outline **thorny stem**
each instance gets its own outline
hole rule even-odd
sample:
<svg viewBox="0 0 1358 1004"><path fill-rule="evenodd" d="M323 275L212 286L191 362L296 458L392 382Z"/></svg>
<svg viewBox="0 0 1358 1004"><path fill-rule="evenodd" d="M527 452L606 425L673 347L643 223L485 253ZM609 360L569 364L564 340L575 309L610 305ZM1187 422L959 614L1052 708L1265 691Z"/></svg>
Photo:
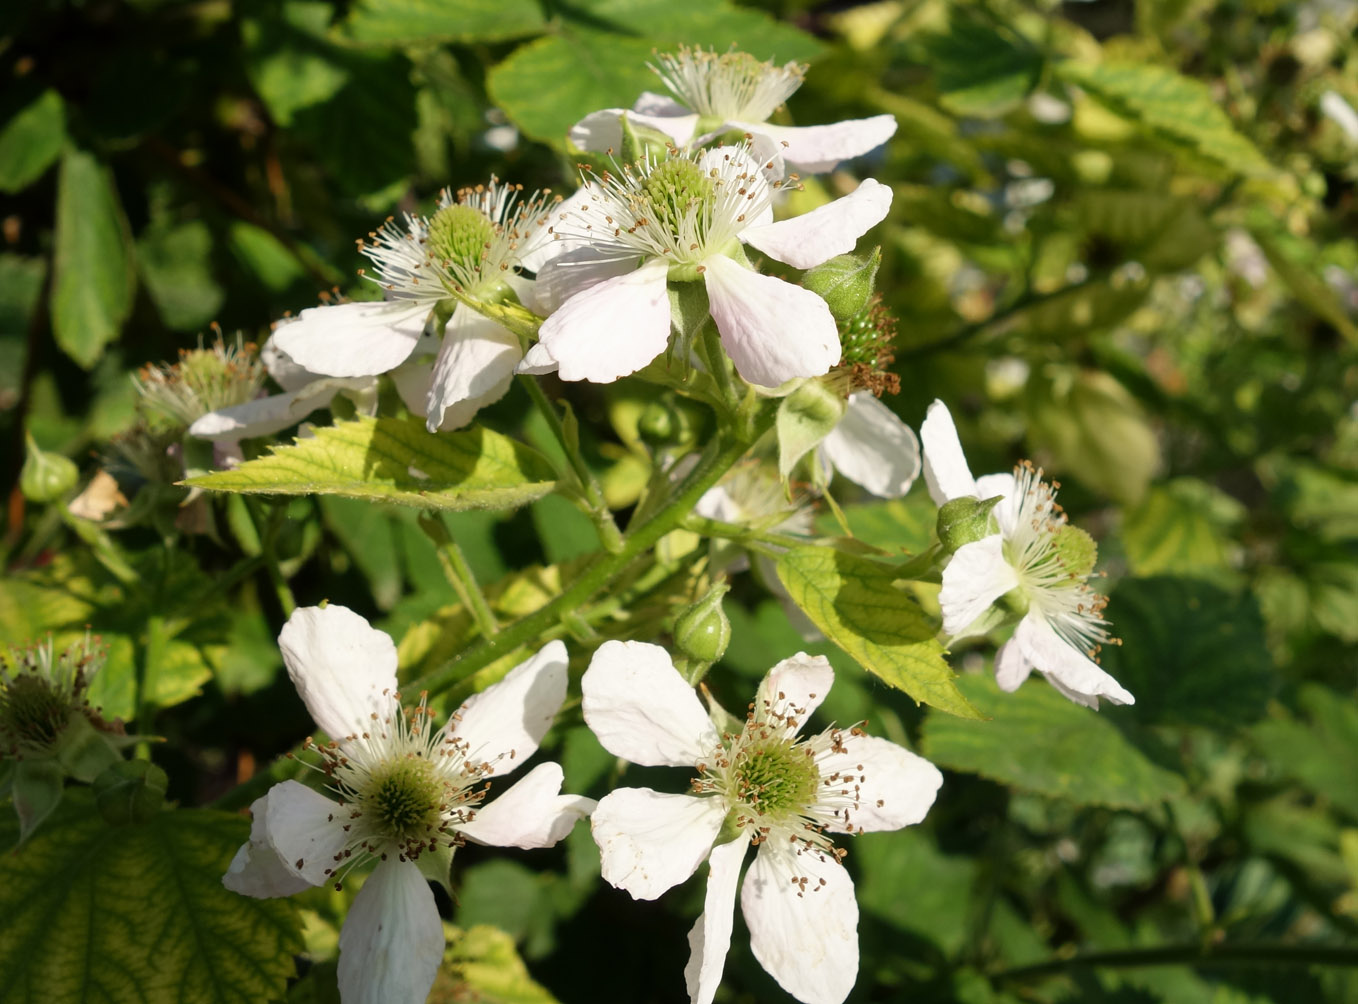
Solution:
<svg viewBox="0 0 1358 1004"><path fill-rule="evenodd" d="M434 544L446 577L456 592L464 607L469 610L483 637L489 637L499 632L499 626L460 547L437 514L430 512L421 512L418 518L420 528Z"/></svg>
<svg viewBox="0 0 1358 1004"><path fill-rule="evenodd" d="M623 545L623 537L614 520L597 479L589 469L580 452L577 436L568 435L557 409L546 396L535 377L522 374L520 381L547 423L551 431L563 450L584 494L588 514L595 525L605 549L616 554Z"/></svg>

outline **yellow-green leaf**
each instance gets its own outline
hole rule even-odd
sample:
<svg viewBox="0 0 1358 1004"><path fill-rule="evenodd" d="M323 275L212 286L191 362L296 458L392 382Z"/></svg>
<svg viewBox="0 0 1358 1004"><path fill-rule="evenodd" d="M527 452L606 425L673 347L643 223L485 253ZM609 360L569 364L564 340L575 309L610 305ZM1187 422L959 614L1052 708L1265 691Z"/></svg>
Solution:
<svg viewBox="0 0 1358 1004"><path fill-rule="evenodd" d="M548 465L540 455L503 435L478 427L457 433L430 434L419 421L362 418L315 430L315 435L229 470L189 479L186 484L211 490L255 494L324 494L436 509L508 508L524 505L550 492L554 486Z"/></svg>
<svg viewBox="0 0 1358 1004"><path fill-rule="evenodd" d="M936 626L908 594L894 585L896 574L892 566L823 547L808 546L791 550L778 561L778 575L794 602L831 641L879 678L918 701L965 718L983 717L956 688L955 675L944 657Z"/></svg>
<svg viewBox="0 0 1358 1004"><path fill-rule="evenodd" d="M65 113L63 101L56 91L50 89L43 92L32 102L12 117L0 130L0 191L12 193L20 191L39 178L58 157L65 139Z"/></svg>

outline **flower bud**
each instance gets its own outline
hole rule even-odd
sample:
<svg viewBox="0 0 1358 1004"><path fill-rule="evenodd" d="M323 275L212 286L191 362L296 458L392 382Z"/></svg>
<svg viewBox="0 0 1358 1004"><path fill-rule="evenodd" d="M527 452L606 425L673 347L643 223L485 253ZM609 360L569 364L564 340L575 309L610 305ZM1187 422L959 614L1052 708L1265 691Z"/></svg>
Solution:
<svg viewBox="0 0 1358 1004"><path fill-rule="evenodd" d="M657 445L667 443L675 439L679 423L673 407L667 402L662 400L653 400L647 403L638 420L638 433L644 441Z"/></svg>
<svg viewBox="0 0 1358 1004"><path fill-rule="evenodd" d="M694 662L709 665L717 661L723 656L731 637L731 627L722 605L722 600L730 585L723 581L712 586L706 595L680 615L675 624L674 635L677 646L682 654Z"/></svg>
<svg viewBox="0 0 1358 1004"><path fill-rule="evenodd" d="M124 760L112 765L94 780L92 788L97 808L103 818L114 826L148 822L161 811L168 784L167 774L160 768L146 760Z"/></svg>
<svg viewBox="0 0 1358 1004"><path fill-rule="evenodd" d="M21 470L20 487L23 494L29 501L42 503L56 501L73 487L78 477L78 469L75 463L62 455L41 450L31 435L26 435L26 458Z"/></svg>
<svg viewBox="0 0 1358 1004"><path fill-rule="evenodd" d="M951 554L967 544L975 542L999 532L990 513L1001 500L1002 495L983 500L967 497L950 500L940 507L936 526L937 536L944 549Z"/></svg>
<svg viewBox="0 0 1358 1004"><path fill-rule="evenodd" d="M865 308L874 290L875 278L881 262L880 246L866 260L850 254L837 256L824 263L809 270L803 276L802 285L824 299L836 320L846 321Z"/></svg>

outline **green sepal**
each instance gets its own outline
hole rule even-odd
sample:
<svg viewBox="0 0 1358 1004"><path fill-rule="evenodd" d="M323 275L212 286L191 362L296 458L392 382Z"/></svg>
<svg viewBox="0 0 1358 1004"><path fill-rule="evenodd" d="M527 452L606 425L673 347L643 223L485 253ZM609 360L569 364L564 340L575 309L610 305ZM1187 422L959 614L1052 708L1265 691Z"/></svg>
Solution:
<svg viewBox="0 0 1358 1004"><path fill-rule="evenodd" d="M58 805L63 795L65 773L60 764L50 758L20 760L17 764L13 773L11 796L20 825L19 847L25 842Z"/></svg>
<svg viewBox="0 0 1358 1004"><path fill-rule="evenodd" d="M55 501L64 495L75 485L79 473L76 464L68 458L59 454L41 450L31 434L25 433L26 455L20 477L20 488L25 498L32 502L43 503Z"/></svg>
<svg viewBox="0 0 1358 1004"><path fill-rule="evenodd" d="M802 277L802 285L824 299L836 321L848 321L865 308L874 291L876 276L881 264L881 249L879 245L866 259L852 254L839 255L807 271Z"/></svg>
<svg viewBox="0 0 1358 1004"><path fill-rule="evenodd" d="M452 846L439 844L433 848L424 851L414 860L423 877L441 886L450 898L455 898L450 880L451 866L455 850Z"/></svg>
<svg viewBox="0 0 1358 1004"><path fill-rule="evenodd" d="M782 477L787 478L799 460L822 441L834 429L845 413L846 403L842 397L816 380L807 380L779 402L776 420L776 430L779 453L779 469Z"/></svg>
<svg viewBox="0 0 1358 1004"><path fill-rule="evenodd" d="M56 759L68 774L78 780L87 783L92 781L108 768L121 760L112 736L97 729L82 711L76 710L71 712L68 723L56 741L54 751Z"/></svg>
<svg viewBox="0 0 1358 1004"><path fill-rule="evenodd" d="M673 144L673 139L658 129L634 122L627 112L619 116L622 137L619 155L622 164L638 164L648 157L655 158L664 158Z"/></svg>
<svg viewBox="0 0 1358 1004"><path fill-rule="evenodd" d="M99 813L108 822L114 825L141 824L149 822L161 812L169 780L163 770L148 760L121 760L94 779L92 790Z"/></svg>
<svg viewBox="0 0 1358 1004"><path fill-rule="evenodd" d="M981 540L996 533L998 528L991 514L995 506L1002 500L1003 496L995 496L984 500L967 497L957 498L944 503L939 510L936 527L938 539L948 553L952 554L967 544Z"/></svg>

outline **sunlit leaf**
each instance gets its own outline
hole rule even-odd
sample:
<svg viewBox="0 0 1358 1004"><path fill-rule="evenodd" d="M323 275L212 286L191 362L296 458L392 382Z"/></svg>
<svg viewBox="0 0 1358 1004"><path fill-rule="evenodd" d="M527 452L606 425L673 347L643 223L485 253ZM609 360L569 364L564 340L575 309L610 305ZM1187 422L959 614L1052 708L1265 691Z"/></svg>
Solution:
<svg viewBox="0 0 1358 1004"><path fill-rule="evenodd" d="M359 0L352 7L344 25L345 34L355 42L393 45L502 40L536 33L544 27L543 5L533 0Z"/></svg>
<svg viewBox="0 0 1358 1004"><path fill-rule="evenodd" d="M1254 727L1252 734L1261 753L1282 771L1328 799L1352 817L1358 820L1358 788L1353 782L1354 751L1358 749L1358 705L1351 695L1343 695L1317 684L1309 684L1302 689L1299 701L1305 718L1281 714Z"/></svg>
<svg viewBox="0 0 1358 1004"><path fill-rule="evenodd" d="M1126 513L1122 536L1128 562L1135 575L1142 576L1168 573L1194 576L1218 576L1228 569L1229 529L1243 517L1244 510L1240 503L1201 480L1190 478L1179 478L1165 484L1153 486L1141 504Z"/></svg>
<svg viewBox="0 0 1358 1004"><path fill-rule="evenodd" d="M0 128L0 191L12 193L22 190L42 175L60 155L65 138L65 109L61 97L54 90L46 90Z"/></svg>

